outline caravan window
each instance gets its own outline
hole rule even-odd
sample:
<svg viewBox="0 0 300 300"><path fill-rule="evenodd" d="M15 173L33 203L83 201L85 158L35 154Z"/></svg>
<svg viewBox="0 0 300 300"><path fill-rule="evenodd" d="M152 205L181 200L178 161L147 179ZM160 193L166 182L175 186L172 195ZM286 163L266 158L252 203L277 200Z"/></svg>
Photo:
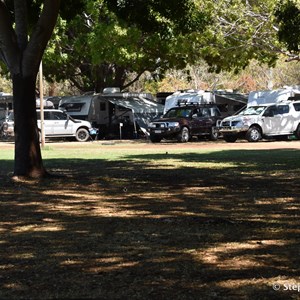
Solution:
<svg viewBox="0 0 300 300"><path fill-rule="evenodd" d="M81 110L85 103L80 103L81 102L77 103L64 103L60 106L62 107L68 112L77 112L81 111Z"/></svg>

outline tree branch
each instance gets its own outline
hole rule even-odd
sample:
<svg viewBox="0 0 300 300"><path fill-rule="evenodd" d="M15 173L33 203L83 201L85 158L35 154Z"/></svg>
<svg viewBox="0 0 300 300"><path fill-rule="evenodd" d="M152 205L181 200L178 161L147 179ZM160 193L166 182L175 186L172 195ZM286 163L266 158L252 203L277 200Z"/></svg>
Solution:
<svg viewBox="0 0 300 300"><path fill-rule="evenodd" d="M16 74L20 72L19 63L20 55L17 44L17 38L14 31L11 16L3 0L1 0L0 3L0 44L1 56L4 61L8 67L8 68L12 74Z"/></svg>
<svg viewBox="0 0 300 300"><path fill-rule="evenodd" d="M23 60L23 64L22 69L26 71L31 74L37 73L44 51L51 36L56 23L59 12L60 6L60 0L45 0L42 12L34 30L31 36L27 47L24 53Z"/></svg>
<svg viewBox="0 0 300 300"><path fill-rule="evenodd" d="M28 33L28 29L27 10L27 4L25 0L14 0L15 23L16 24L15 29L17 37L18 46L21 51L24 51L27 45L28 41L28 36L27 38Z"/></svg>

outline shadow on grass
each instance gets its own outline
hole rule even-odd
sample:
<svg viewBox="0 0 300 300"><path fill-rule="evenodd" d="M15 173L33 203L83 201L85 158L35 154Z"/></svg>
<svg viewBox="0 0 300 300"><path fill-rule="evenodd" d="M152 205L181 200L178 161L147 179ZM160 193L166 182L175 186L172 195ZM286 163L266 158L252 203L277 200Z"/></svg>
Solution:
<svg viewBox="0 0 300 300"><path fill-rule="evenodd" d="M135 299L284 299L297 296L297 291L285 289L285 284L298 284L300 259L298 255L299 243L299 182L300 154L297 150L247 151L224 151L202 154L191 153L179 154L130 155L118 161L94 160L48 160L44 163L50 171L65 174L64 178L34 182L12 183L2 170L9 170L11 162L0 162L7 167L1 169L2 183L0 201L1 233L0 280L0 298L19 299L23 298L62 299L78 298ZM273 291L272 284L282 285L279 291Z"/></svg>

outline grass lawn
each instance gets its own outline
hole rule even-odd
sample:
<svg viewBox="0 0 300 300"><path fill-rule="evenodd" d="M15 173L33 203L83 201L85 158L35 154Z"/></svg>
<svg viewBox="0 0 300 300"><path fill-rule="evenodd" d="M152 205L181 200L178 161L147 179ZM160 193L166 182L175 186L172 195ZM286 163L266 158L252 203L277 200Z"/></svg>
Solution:
<svg viewBox="0 0 300 300"><path fill-rule="evenodd" d="M12 181L10 177L13 167L13 144L0 144L0 299L220 299L297 299L300 295L300 218L300 185L299 181L300 161L300 149L282 146L276 149L218 147L201 147L201 143L189 143L185 145L170 143L157 145L135 142L129 143L96 142L92 143L48 143L43 151L44 164L49 171L62 176L38 181Z"/></svg>

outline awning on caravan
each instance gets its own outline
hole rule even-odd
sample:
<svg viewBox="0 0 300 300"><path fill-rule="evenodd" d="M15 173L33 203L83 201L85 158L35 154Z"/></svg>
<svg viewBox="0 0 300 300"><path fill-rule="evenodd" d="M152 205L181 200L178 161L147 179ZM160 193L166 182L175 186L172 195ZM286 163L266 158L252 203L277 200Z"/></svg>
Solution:
<svg viewBox="0 0 300 300"><path fill-rule="evenodd" d="M154 119L158 117L163 114L164 105L163 105L147 99L140 97L117 98L109 96L111 97L104 97L105 99L114 104L128 109L132 111L135 121L139 126L142 130L146 130L150 122Z"/></svg>

